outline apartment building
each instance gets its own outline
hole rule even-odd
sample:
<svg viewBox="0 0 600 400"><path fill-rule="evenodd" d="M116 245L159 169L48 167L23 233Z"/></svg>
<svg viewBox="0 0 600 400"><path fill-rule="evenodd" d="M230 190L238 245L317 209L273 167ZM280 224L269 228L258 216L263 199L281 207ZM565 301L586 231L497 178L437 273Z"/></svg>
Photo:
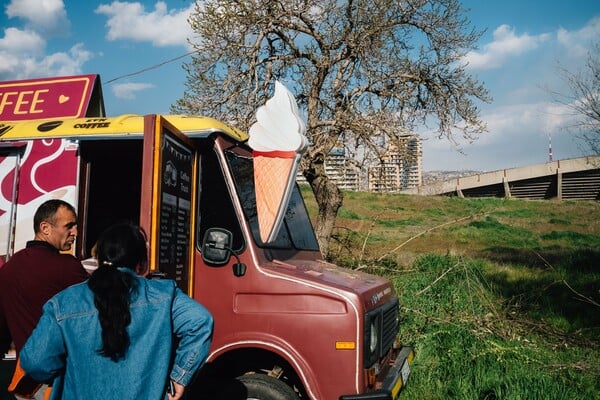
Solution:
<svg viewBox="0 0 600 400"><path fill-rule="evenodd" d="M336 147L331 150L325 160L325 168L327 176L341 189L355 191L361 190L360 186L361 182L360 171L356 166L353 159L347 156L345 148L341 147ZM298 183L307 183L300 171L297 175L296 179Z"/></svg>
<svg viewBox="0 0 600 400"><path fill-rule="evenodd" d="M396 192L407 189L420 186L422 183L422 149L420 137L413 134L402 136L397 144L389 144L387 149L383 155L380 164L368 167L368 190L374 192Z"/></svg>
<svg viewBox="0 0 600 400"><path fill-rule="evenodd" d="M356 160L349 157L344 147L334 147L325 159L325 167L328 177L335 182L340 189L353 191L364 190L376 192L397 192L422 185L422 150L420 137L412 134L403 136L395 145L388 144L382 159L382 164L368 166L365 171L361 171L357 166ZM305 183L307 182L299 171L296 182Z"/></svg>

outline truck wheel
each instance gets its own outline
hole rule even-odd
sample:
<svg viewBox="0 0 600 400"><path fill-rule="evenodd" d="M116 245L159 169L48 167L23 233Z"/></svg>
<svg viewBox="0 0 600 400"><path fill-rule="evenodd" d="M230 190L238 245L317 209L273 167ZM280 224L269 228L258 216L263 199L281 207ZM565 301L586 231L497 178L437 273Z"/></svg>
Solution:
<svg viewBox="0 0 600 400"><path fill-rule="evenodd" d="M247 395L247 400L299 400L298 396L292 388L280 380L276 378L261 374L249 374L238 377L237 380L243 384L246 389Z"/></svg>

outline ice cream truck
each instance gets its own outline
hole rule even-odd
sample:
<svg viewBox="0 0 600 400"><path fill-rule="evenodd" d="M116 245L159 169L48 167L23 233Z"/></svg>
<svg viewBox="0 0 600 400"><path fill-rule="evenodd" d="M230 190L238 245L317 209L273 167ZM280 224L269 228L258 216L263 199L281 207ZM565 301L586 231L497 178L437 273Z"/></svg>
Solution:
<svg viewBox="0 0 600 400"><path fill-rule="evenodd" d="M414 354L412 348L398 342L400 303L391 283L384 278L337 266L323 260L303 199L294 179L297 163L306 144L294 99L282 85L276 87L276 95L257 111L257 122L247 133L212 118L176 115L137 115L105 116L98 75L0 83L0 201L1 258L7 259L32 236L32 215L38 205L47 198L63 198L76 206L80 220L75 256L87 259L100 232L114 222L126 219L140 224L149 236L150 278L175 280L181 289L211 310L216 322L208 361L187 391L187 399L305 399L324 400L397 399L407 383Z"/></svg>

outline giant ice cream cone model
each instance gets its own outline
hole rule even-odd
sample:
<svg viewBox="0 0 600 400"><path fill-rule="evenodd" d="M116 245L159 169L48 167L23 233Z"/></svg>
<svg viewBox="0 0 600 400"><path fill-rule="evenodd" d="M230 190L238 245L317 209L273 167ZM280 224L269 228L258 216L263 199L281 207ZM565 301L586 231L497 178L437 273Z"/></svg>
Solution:
<svg viewBox="0 0 600 400"><path fill-rule="evenodd" d="M273 97L257 110L256 114L257 122L250 127L249 134L249 145L253 149L254 161L254 176L257 211L261 239L265 244L275 240L282 223L294 183L300 159L308 144L305 134L305 125L299 116L296 102L292 94L280 82L275 82L275 91Z"/></svg>

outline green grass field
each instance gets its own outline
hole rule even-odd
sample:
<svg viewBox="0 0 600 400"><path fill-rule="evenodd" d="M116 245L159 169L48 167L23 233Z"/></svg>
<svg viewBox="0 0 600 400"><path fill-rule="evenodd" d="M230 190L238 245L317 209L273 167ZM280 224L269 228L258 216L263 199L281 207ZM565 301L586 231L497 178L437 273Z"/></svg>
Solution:
<svg viewBox="0 0 600 400"><path fill-rule="evenodd" d="M416 347L416 355L409 384L401 397L416 399L570 399L600 399L600 202L576 201L531 201L512 199L471 199L346 192L344 206L340 209L329 258L338 264L386 276L394 282L402 303L401 340ZM315 216L316 209L310 193L305 194L310 215Z"/></svg>

